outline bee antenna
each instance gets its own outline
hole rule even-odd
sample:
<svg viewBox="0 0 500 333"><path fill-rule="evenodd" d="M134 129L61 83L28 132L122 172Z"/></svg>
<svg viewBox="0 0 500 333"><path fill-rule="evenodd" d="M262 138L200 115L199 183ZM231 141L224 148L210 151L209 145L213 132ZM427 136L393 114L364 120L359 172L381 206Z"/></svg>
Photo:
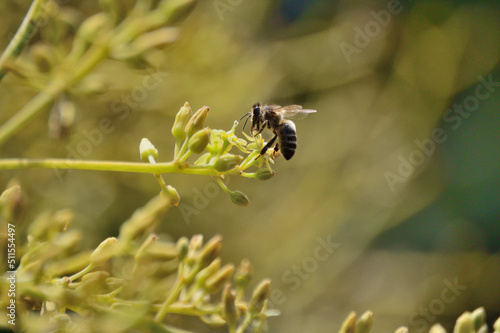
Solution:
<svg viewBox="0 0 500 333"><path fill-rule="evenodd" d="M241 116L240 121L244 118L246 117L246 118L243 128L243 132L244 130L244 129L248 121L252 114L250 113L252 112L250 112L246 113L242 118Z"/></svg>

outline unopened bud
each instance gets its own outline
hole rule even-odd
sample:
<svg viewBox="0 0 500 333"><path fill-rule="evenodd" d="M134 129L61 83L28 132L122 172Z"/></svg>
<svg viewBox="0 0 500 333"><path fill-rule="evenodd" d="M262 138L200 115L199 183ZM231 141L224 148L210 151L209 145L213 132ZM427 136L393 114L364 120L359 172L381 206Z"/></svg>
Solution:
<svg viewBox="0 0 500 333"><path fill-rule="evenodd" d="M110 237L105 240L94 250L90 256L90 264L95 267L100 266L106 263L115 253L116 249L116 245L117 239L114 237Z"/></svg>
<svg viewBox="0 0 500 333"><path fill-rule="evenodd" d="M210 131L207 128L200 130L190 137L188 144L188 149L194 153L199 154L203 152L207 146L209 142L210 138Z"/></svg>
<svg viewBox="0 0 500 333"><path fill-rule="evenodd" d="M260 282L254 290L248 308L250 313L257 314L261 312L270 295L270 279L265 279Z"/></svg>
<svg viewBox="0 0 500 333"><path fill-rule="evenodd" d="M104 289L106 285L106 280L109 276L109 273L104 271L95 271L97 272L86 273L82 278L82 282L76 289L76 291L83 295L96 294L100 293Z"/></svg>
<svg viewBox="0 0 500 333"><path fill-rule="evenodd" d="M234 280L237 286L241 288L245 288L248 285L252 278L253 274L253 268L249 260L247 259L243 259L237 269L234 278Z"/></svg>
<svg viewBox="0 0 500 333"><path fill-rule="evenodd" d="M464 312L456 321L456 322L453 333L466 333L475 332L474 327L474 323L470 312Z"/></svg>
<svg viewBox="0 0 500 333"><path fill-rule="evenodd" d="M472 312L472 319L474 322L474 327L477 332L485 323L486 325L486 313L484 308L483 307L479 307L481 308L478 308Z"/></svg>
<svg viewBox="0 0 500 333"><path fill-rule="evenodd" d="M255 178L261 180L267 180L273 177L274 176L274 172L269 171L267 168L260 168L255 174Z"/></svg>
<svg viewBox="0 0 500 333"><path fill-rule="evenodd" d="M180 261L182 261L186 256L188 252L189 244L188 240L186 237L182 237L177 241L176 245L176 249L178 254L179 260Z"/></svg>
<svg viewBox="0 0 500 333"><path fill-rule="evenodd" d="M178 39L179 35L179 28L175 27L166 27L157 29L150 32L146 32L137 37L133 44L134 49L141 54L150 50L157 47L165 46L174 42Z"/></svg>
<svg viewBox="0 0 500 333"><path fill-rule="evenodd" d="M406 326L402 326L398 328L395 331L395 333L408 333L409 331L407 327ZM357 333L357 330L356 331Z"/></svg>
<svg viewBox="0 0 500 333"><path fill-rule="evenodd" d="M221 265L221 260L220 258L216 258L211 264L206 267L196 274L196 281L197 281L199 285L201 285L205 284L205 281L213 275L220 269Z"/></svg>
<svg viewBox="0 0 500 333"><path fill-rule="evenodd" d="M173 23L173 22L177 21L183 17L189 12L190 12L196 3L196 1L190 0L177 0L173 1L169 0L161 0L158 6L158 10L157 10L163 19L162 21L166 23L167 22Z"/></svg>
<svg viewBox="0 0 500 333"><path fill-rule="evenodd" d="M495 333L499 333L500 331L500 316L495 322L493 325L494 330L495 328Z"/></svg>
<svg viewBox="0 0 500 333"><path fill-rule="evenodd" d="M224 266L214 274L206 281L205 288L206 291L211 294L216 293L222 288L227 281L229 281L234 271L234 264L227 264Z"/></svg>
<svg viewBox="0 0 500 333"><path fill-rule="evenodd" d="M222 248L222 238L220 235L216 235L210 239L205 245L200 252L199 255L198 259L201 266L201 267L205 267L218 257Z"/></svg>
<svg viewBox="0 0 500 333"><path fill-rule="evenodd" d="M232 169L236 167L243 159L243 157L239 155L227 154L226 154L216 159L214 166L215 169L220 172L224 172Z"/></svg>
<svg viewBox="0 0 500 333"><path fill-rule="evenodd" d="M86 19L81 25L77 33L78 37L87 42L93 42L97 36L107 24L109 19L108 15L104 12L100 12Z"/></svg>
<svg viewBox="0 0 500 333"><path fill-rule="evenodd" d="M344 321L339 332L340 333L355 333L356 325L356 316L355 312L351 312Z"/></svg>
<svg viewBox="0 0 500 333"><path fill-rule="evenodd" d="M226 284L223 291L222 296L222 314L221 312L223 318L226 322L231 331L233 331L237 324L238 316L238 311L236 307L235 302L236 297L235 293L231 288L231 284Z"/></svg>
<svg viewBox="0 0 500 333"><path fill-rule="evenodd" d="M447 333L446 329L441 325L437 323L430 328L429 333Z"/></svg>
<svg viewBox="0 0 500 333"><path fill-rule="evenodd" d="M358 333L369 333L373 325L373 313L370 311L366 311L366 312L362 314L356 324L356 328L355 332Z"/></svg>
<svg viewBox="0 0 500 333"><path fill-rule="evenodd" d="M188 122L185 129L187 136L187 137L191 137L193 135L197 132L201 130L204 126L205 121L208 115L209 110L209 106L204 106L195 112Z"/></svg>
<svg viewBox="0 0 500 333"><path fill-rule="evenodd" d="M186 129L185 131L186 126L190 119L192 115L192 111L190 106L188 102L186 102L176 115L173 127L172 128L172 134L175 138L179 140L183 140L186 136Z"/></svg>
<svg viewBox="0 0 500 333"><path fill-rule="evenodd" d="M5 218L6 221L18 219L24 210L25 202L24 196L20 186L16 180L9 182L6 190L1 194L0 199L0 218Z"/></svg>
<svg viewBox="0 0 500 333"><path fill-rule="evenodd" d="M248 198L245 194L240 191L229 191L228 194L229 195L232 202L240 206L247 206L250 202Z"/></svg>
<svg viewBox="0 0 500 333"><path fill-rule="evenodd" d="M141 160L145 162L150 162L150 156L154 159L158 159L158 151L151 142L147 138L143 138L140 143L140 148L139 146Z"/></svg>
<svg viewBox="0 0 500 333"><path fill-rule="evenodd" d="M127 244L132 240L138 238L144 231L149 230L157 224L165 211L171 206L171 202L162 195L158 195L153 198L144 206L136 210L128 220L121 225L119 237L123 244Z"/></svg>
<svg viewBox="0 0 500 333"><path fill-rule="evenodd" d="M180 197L176 189L170 185L167 185L160 194L165 200L167 200L170 206L177 206L180 202Z"/></svg>

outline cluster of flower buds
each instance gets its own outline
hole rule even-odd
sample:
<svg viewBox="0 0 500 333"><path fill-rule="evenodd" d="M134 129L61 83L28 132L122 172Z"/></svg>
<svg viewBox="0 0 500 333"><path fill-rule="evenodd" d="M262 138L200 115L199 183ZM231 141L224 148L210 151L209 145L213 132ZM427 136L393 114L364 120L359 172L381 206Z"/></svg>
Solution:
<svg viewBox="0 0 500 333"><path fill-rule="evenodd" d="M480 307L472 312L464 312L457 320L453 332L481 332L488 333L488 328L486 318L486 313L484 308ZM356 313L352 312L348 315L338 333L369 333L373 324L373 314L371 311L367 311L356 321ZM438 323L436 323L430 328L429 333L447 333L446 329ZM494 333L500 332L500 319L499 317L493 325ZM395 333L409 333L409 328L402 326L396 329Z"/></svg>
<svg viewBox="0 0 500 333"><path fill-rule="evenodd" d="M49 122L49 134L51 138L60 139L66 136L74 121L76 108L72 100L66 97L75 95L91 96L108 91L109 83L102 74L90 73L99 63L108 58L125 61L139 68L152 67L151 55L153 51L171 44L179 39L179 27L173 26L181 17L186 15L196 4L197 0L163 0L155 1L137 0L132 7L115 0L101 0L99 3L101 10L86 18L76 8L58 5L56 1L41 1L37 19L43 20L43 29L40 29L40 38L28 47L28 57L18 57L14 63L8 65L8 70L25 79L27 84L51 98L37 110L41 110L50 103L55 104ZM27 35L23 38L28 39L32 37ZM4 76L1 69L0 77Z"/></svg>
<svg viewBox="0 0 500 333"><path fill-rule="evenodd" d="M239 138L234 133L239 122L234 123L233 127L228 131L210 129L204 125L209 112L209 106L204 106L193 113L188 101L180 109L176 116L171 132L175 140L173 163L177 165L182 172L189 173L191 169L196 169L198 174L206 174L215 178L220 186L229 196L233 203L243 206L249 205L249 199L240 191L229 190L222 180L226 175L240 175L245 177L266 180L272 177L274 173L270 165L274 161L267 155L256 160L265 143L261 136L250 137L245 134L247 140ZM147 139L143 139L140 146L141 159L146 162L155 163L158 156L158 151ZM172 192L172 188L168 191L164 190L170 186L165 185L160 175L156 175L165 193ZM235 147L242 153L247 157L230 152ZM193 155L199 155L193 162L189 162L189 158ZM250 172L245 171L252 167L257 167L256 171ZM206 173L200 173L203 169Z"/></svg>
<svg viewBox="0 0 500 333"><path fill-rule="evenodd" d="M27 244L18 243L22 257L16 270L17 286L16 292L17 300L16 315L26 331L56 331L121 332L130 330L149 331L152 327L161 332L183 330L184 324L166 315L175 314L198 318L211 327L227 327L230 333L244 332L248 326L263 327L267 317L276 315L276 311L267 308L271 283L267 278L257 284L252 293L246 292L252 278L252 267L248 260L242 260L238 266L231 263L223 264L220 255L222 248L222 238L217 235L205 242L202 235L195 235L190 239L182 237L175 243L163 240L157 235L151 232L160 220L161 215L171 206L160 194L138 210L122 225L118 237L110 237L101 242L93 251L77 252L82 238L81 233L70 228L72 213L67 210L42 214L32 223L28 231ZM6 217L20 190L19 185L13 185L0 196L0 213ZM8 283L0 283L0 294L7 295ZM6 297L0 300L0 306L5 307L10 300ZM33 312L38 310L42 315L33 317Z"/></svg>
<svg viewBox="0 0 500 333"><path fill-rule="evenodd" d="M249 301L245 301L245 290L252 278L252 268L248 260L243 260L237 268L232 264L223 265L219 256L222 246L222 239L218 234L203 245L203 235L195 235L190 240L182 238L176 243L180 261L177 280L172 290L176 292L174 297L170 296L165 300L157 314L156 318L161 321L166 314L176 308L176 301L184 305L186 310L191 305L199 311L210 308L211 295L218 294L222 289L222 296L216 312L209 312L201 318L204 322L212 327L228 326L229 332L243 332L248 325L258 326L264 322L267 317L276 315L275 311L267 309L268 300L270 295L270 279L265 279L256 286Z"/></svg>

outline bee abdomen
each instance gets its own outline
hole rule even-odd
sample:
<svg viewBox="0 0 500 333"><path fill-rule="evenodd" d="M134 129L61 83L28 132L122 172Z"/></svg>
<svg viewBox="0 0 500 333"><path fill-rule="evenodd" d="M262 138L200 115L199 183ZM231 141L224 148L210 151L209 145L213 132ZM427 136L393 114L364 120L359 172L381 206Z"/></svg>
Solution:
<svg viewBox="0 0 500 333"><path fill-rule="evenodd" d="M295 126L292 121L287 121L282 125L280 132L280 149L282 154L286 160L289 160L294 154L296 150L297 146L297 139Z"/></svg>

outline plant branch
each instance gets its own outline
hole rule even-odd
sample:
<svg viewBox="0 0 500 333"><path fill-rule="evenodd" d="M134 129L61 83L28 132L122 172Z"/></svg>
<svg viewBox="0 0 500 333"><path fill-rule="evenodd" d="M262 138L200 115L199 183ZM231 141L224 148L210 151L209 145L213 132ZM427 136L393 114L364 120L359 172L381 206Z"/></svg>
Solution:
<svg viewBox="0 0 500 333"><path fill-rule="evenodd" d="M0 170L31 169L66 169L85 170L106 171L159 174L166 173L188 174L199 175L216 176L224 174L239 174L240 172L235 169L224 172L219 172L209 165L190 165L184 164L180 165L172 162L168 162L152 164L148 164L139 162L103 161L92 161L69 159L32 159L14 158L12 159L0 159Z"/></svg>
<svg viewBox="0 0 500 333"><path fill-rule="evenodd" d="M4 67L5 63L19 54L30 39L32 38L37 27L35 23L39 16L44 5L49 0L34 0L20 26L13 38L5 50L0 57L0 80L4 77L7 72Z"/></svg>

